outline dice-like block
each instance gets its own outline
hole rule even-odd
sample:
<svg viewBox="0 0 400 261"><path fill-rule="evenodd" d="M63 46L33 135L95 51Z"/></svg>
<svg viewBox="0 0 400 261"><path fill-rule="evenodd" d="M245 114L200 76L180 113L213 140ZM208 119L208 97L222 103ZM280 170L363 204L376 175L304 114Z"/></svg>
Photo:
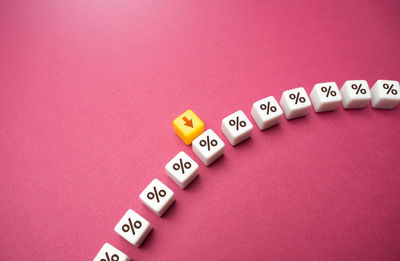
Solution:
<svg viewBox="0 0 400 261"><path fill-rule="evenodd" d="M371 89L371 93L372 97L371 102L372 107L378 109L393 109L399 104L400 100L400 87L398 81L386 80L378 80Z"/></svg>
<svg viewBox="0 0 400 261"><path fill-rule="evenodd" d="M310 100L304 88L302 86L297 88L285 91L282 94L280 102L281 106L287 120L289 120L297 118L302 117L308 114L311 104Z"/></svg>
<svg viewBox="0 0 400 261"><path fill-rule="evenodd" d="M192 143L192 147L193 151L206 166L210 165L212 163L223 155L225 146L224 142L215 134L215 132L209 129L195 139Z"/></svg>
<svg viewBox="0 0 400 261"><path fill-rule="evenodd" d="M223 119L221 125L221 129L224 134L232 145L234 146L243 141L247 139L251 136L253 128L252 124L242 110L239 110Z"/></svg>
<svg viewBox="0 0 400 261"><path fill-rule="evenodd" d="M144 204L146 206L151 210L158 216L162 216L171 205L175 201L174 192L159 180L155 178L143 191L139 196L141 200Z"/></svg>
<svg viewBox="0 0 400 261"><path fill-rule="evenodd" d="M180 188L184 189L188 185L198 176L198 172L199 166L193 159L188 156L185 152L181 151L169 162L167 163L165 167L167 174Z"/></svg>
<svg viewBox="0 0 400 261"><path fill-rule="evenodd" d="M152 228L151 224L145 219L133 210L129 209L114 228L114 231L133 245L137 247L140 247L144 240L149 234L151 232Z"/></svg>
<svg viewBox="0 0 400 261"><path fill-rule="evenodd" d="M204 132L204 124L198 116L191 110L187 110L182 114L176 118L175 118L173 122L173 126L174 130L179 137L183 140L186 145L190 145L194 139Z"/></svg>
<svg viewBox="0 0 400 261"><path fill-rule="evenodd" d="M315 84L310 94L310 98L312 102L315 112L320 113L318 112L323 112L336 110L342 99L340 92L335 82L328 82L322 83Z"/></svg>
<svg viewBox="0 0 400 261"><path fill-rule="evenodd" d="M343 85L340 91L342 98L342 104L344 109L361 109L366 107L371 99L371 93L368 84L365 80L347 80Z"/></svg>
<svg viewBox="0 0 400 261"><path fill-rule="evenodd" d="M255 102L252 107L251 114L256 124L260 130L264 130L277 124L279 124L283 114L283 112L281 108L276 100L272 95L268 97Z"/></svg>
<svg viewBox="0 0 400 261"><path fill-rule="evenodd" d="M125 254L116 248L111 245L107 243L105 243L100 250L96 256L93 261L115 260L122 261L130 261L131 259Z"/></svg>

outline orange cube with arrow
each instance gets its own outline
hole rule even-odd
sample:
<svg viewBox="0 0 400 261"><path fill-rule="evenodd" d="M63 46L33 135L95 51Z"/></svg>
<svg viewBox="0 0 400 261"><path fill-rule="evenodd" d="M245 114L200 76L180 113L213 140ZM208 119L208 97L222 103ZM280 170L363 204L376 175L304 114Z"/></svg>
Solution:
<svg viewBox="0 0 400 261"><path fill-rule="evenodd" d="M176 133L184 142L186 145L190 145L194 139L204 132L204 124L200 119L193 111L189 109L185 112L176 118L173 122L173 126Z"/></svg>

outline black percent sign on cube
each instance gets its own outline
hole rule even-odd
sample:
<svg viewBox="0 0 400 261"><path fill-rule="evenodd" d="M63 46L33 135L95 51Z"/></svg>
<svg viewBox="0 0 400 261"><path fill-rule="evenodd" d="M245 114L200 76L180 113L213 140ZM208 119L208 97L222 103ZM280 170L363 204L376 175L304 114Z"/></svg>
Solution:
<svg viewBox="0 0 400 261"><path fill-rule="evenodd" d="M270 101L269 100L267 104L261 104L260 107L261 110L266 110L266 111L267 116L270 112L270 111L272 112L276 112L277 108L275 106L271 105Z"/></svg>
<svg viewBox="0 0 400 261"><path fill-rule="evenodd" d="M236 121L233 119L230 120L229 123L230 126L236 126L236 130L239 130L239 125L240 127L244 127L246 126L246 122L244 121L239 121L239 117L237 115L236 120Z"/></svg>
<svg viewBox="0 0 400 261"><path fill-rule="evenodd" d="M389 87L389 84L385 83L384 82L383 87L386 91L387 90L386 94L389 94L390 93L394 95L397 95L397 90L393 89L394 85L392 83Z"/></svg>
<svg viewBox="0 0 400 261"><path fill-rule="evenodd" d="M138 222L138 220L133 223L132 222L131 218L128 218L128 224L124 224L122 227L122 230L126 233L130 231L131 231L132 234L135 235L135 228L137 229L141 228L142 224L139 220Z"/></svg>
<svg viewBox="0 0 400 261"><path fill-rule="evenodd" d="M153 188L154 192L155 193L151 192L150 191L147 195L147 198L151 200L154 200L152 199L156 198L157 202L160 202L160 198L158 197L165 197L166 195L166 191L161 189L160 191L157 191L157 188L154 186Z"/></svg>
<svg viewBox="0 0 400 261"><path fill-rule="evenodd" d="M178 170L180 169L183 175L185 173L185 169L189 169L191 168L191 164L192 163L188 162L183 163L183 161L181 157L179 163L177 163L173 164L173 169L177 171Z"/></svg>
<svg viewBox="0 0 400 261"><path fill-rule="evenodd" d="M295 94L293 93L289 95L289 97L291 100L295 100L295 104L298 104L299 100L301 104L302 102L303 104L306 100L305 98L300 96L300 92L298 92Z"/></svg>
<svg viewBox="0 0 400 261"><path fill-rule="evenodd" d="M326 97L329 97L330 95L334 97L335 95L336 97L336 91L332 90L331 91L331 86L328 87L328 88L324 86L324 87L321 88L321 91L324 93L326 93Z"/></svg>
<svg viewBox="0 0 400 261"><path fill-rule="evenodd" d="M107 251L105 254L105 258L107 259L104 259L104 258L99 261L117 261L119 260L119 256L116 254L112 255L110 259L110 257L108 253Z"/></svg>
<svg viewBox="0 0 400 261"><path fill-rule="evenodd" d="M210 138L207 134L206 140L200 140L199 144L203 147L207 146L209 152L211 148L211 146L213 147L217 146L218 143L217 140L213 139L210 141Z"/></svg>
<svg viewBox="0 0 400 261"><path fill-rule="evenodd" d="M352 84L351 87L353 90L356 90L356 95L360 93L362 94L366 94L366 91L363 87L362 89L362 84L356 85L358 84Z"/></svg>

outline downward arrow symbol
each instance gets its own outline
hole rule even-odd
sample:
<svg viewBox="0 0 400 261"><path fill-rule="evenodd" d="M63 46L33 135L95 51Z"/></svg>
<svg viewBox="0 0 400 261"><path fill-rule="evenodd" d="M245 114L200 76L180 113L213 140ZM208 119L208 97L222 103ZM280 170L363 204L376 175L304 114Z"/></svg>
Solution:
<svg viewBox="0 0 400 261"><path fill-rule="evenodd" d="M184 126L185 125L189 127L193 128L193 124L192 119L189 120L185 117L182 118L185 122Z"/></svg>

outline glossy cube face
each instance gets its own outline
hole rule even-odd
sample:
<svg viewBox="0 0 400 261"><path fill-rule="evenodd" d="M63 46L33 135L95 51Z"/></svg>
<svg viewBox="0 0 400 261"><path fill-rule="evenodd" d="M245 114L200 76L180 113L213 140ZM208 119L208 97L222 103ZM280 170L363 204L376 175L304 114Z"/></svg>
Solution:
<svg viewBox="0 0 400 261"><path fill-rule="evenodd" d="M370 90L368 84L365 80L350 80L345 82L340 90L340 92L342 96L342 104L344 109L360 109L366 107L368 103L371 99L371 95Z"/></svg>
<svg viewBox="0 0 400 261"><path fill-rule="evenodd" d="M190 145L194 139L204 132L204 124L196 114L191 110L188 110L176 118L173 122L173 126L176 133L184 142L186 145Z"/></svg>
<svg viewBox="0 0 400 261"><path fill-rule="evenodd" d="M98 253L94 259L94 261L130 261L131 259L125 254L116 248L111 245L107 243L105 243Z"/></svg>
<svg viewBox="0 0 400 261"><path fill-rule="evenodd" d="M250 137L253 129L253 125L244 113L244 112L240 110L228 116L223 119L221 125L221 129L224 134L232 145L234 146Z"/></svg>
<svg viewBox="0 0 400 261"><path fill-rule="evenodd" d="M393 109L399 104L400 100L400 87L398 81L384 80L378 80L371 89L371 93L372 97L371 102L372 107L378 109Z"/></svg>
<svg viewBox="0 0 400 261"><path fill-rule="evenodd" d="M152 228L149 222L133 210L129 209L114 228L114 231L133 245L139 247L147 236L151 232Z"/></svg>
<svg viewBox="0 0 400 261"><path fill-rule="evenodd" d="M180 151L170 162L169 161L165 167L167 174L179 187L183 189L193 181L198 175L199 165L184 152Z"/></svg>
<svg viewBox="0 0 400 261"><path fill-rule="evenodd" d="M328 82L324 83L319 83L315 85L310 95L310 98L312 102L315 112L323 112L336 110L342 99L340 92L335 82Z"/></svg>
<svg viewBox="0 0 400 261"><path fill-rule="evenodd" d="M158 216L162 216L165 212L172 204L175 200L174 196L174 192L170 189L158 179L154 179L143 191L139 196L143 203Z"/></svg>
<svg viewBox="0 0 400 261"><path fill-rule="evenodd" d="M225 146L224 142L215 134L215 132L209 129L206 131L193 141L192 146L193 151L199 158L204 164L208 166L224 154L224 150Z"/></svg>
<svg viewBox="0 0 400 261"><path fill-rule="evenodd" d="M280 103L285 116L288 120L293 119L307 115L310 107L311 107L311 103L309 98L304 88L303 87L299 87L299 88L292 89L290 90L284 91L281 97Z"/></svg>
<svg viewBox="0 0 400 261"><path fill-rule="evenodd" d="M254 103L252 107L251 114L259 129L263 130L273 126L279 123L282 117L283 112L280 106L276 100L272 95L268 97L260 100Z"/></svg>

